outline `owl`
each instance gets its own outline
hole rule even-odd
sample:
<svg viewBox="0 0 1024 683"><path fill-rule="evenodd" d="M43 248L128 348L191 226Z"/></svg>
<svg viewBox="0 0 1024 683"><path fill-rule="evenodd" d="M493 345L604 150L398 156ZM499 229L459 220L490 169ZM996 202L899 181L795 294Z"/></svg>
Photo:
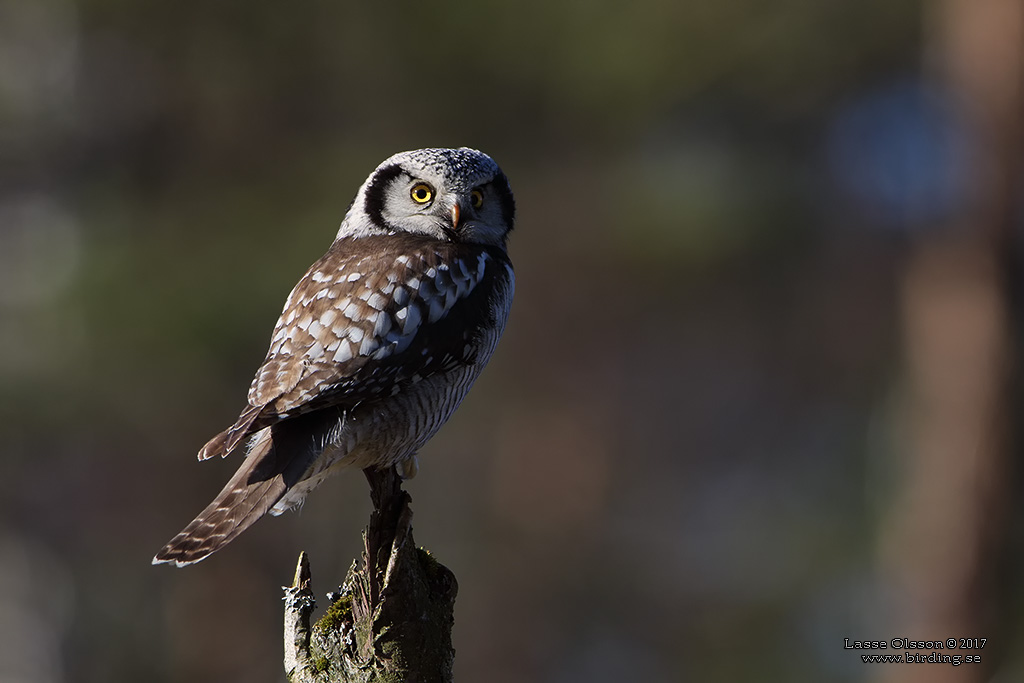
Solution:
<svg viewBox="0 0 1024 683"><path fill-rule="evenodd" d="M417 473L417 452L452 415L491 356L505 326L513 295L515 275L505 246L514 223L515 203L506 176L488 155L472 149L420 149L395 155L383 162L360 187L329 250L309 268L290 293L271 336L270 348L250 387L247 402L234 424L211 439L198 453L200 461L244 450L244 461L213 501L154 557L153 563L193 564L227 544L266 513L277 515L300 504L326 477L344 468L395 467L406 479Z"/></svg>

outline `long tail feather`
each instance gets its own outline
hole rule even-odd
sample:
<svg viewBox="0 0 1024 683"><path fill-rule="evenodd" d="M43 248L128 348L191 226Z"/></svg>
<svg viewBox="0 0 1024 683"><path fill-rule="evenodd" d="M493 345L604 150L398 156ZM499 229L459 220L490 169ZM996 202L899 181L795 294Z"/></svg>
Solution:
<svg viewBox="0 0 1024 683"><path fill-rule="evenodd" d="M281 422L257 432L245 460L214 500L188 525L156 554L152 564L172 563L180 567L200 561L227 544L264 515L292 488L308 477L328 438L342 416L339 412L322 411Z"/></svg>
<svg viewBox="0 0 1024 683"><path fill-rule="evenodd" d="M267 472L270 477L261 477L258 470L277 469L265 467L275 454L269 428L259 435L244 463L210 504L189 524L157 553L152 564L172 563L179 567L198 562L225 545L265 514L270 508L287 491L283 479L278 473Z"/></svg>

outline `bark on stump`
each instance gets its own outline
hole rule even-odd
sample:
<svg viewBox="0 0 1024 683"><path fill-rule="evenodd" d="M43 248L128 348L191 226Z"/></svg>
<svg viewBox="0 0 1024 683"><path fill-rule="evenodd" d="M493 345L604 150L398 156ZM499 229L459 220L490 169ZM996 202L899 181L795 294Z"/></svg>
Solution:
<svg viewBox="0 0 1024 683"><path fill-rule="evenodd" d="M412 536L410 498L401 488L401 479L393 468L363 470L370 484L374 509L364 536L364 552L361 565L355 560L337 594L327 594L332 603L322 618L310 627L310 617L315 606L307 555L301 553L292 587L285 587L284 645L285 669L290 683L450 683L455 653L450 641L457 582L452 572L432 558L427 551L416 547Z"/></svg>

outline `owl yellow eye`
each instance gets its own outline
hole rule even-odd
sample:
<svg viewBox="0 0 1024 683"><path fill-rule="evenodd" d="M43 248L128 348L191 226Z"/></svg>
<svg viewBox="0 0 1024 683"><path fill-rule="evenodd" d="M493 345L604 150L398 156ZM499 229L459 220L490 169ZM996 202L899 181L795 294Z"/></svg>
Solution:
<svg viewBox="0 0 1024 683"><path fill-rule="evenodd" d="M471 204L473 208L478 209L482 206L483 202L483 193L479 190L473 190L470 197L471 199Z"/></svg>
<svg viewBox="0 0 1024 683"><path fill-rule="evenodd" d="M419 204L427 204L433 199L433 190L427 183L417 183L411 190L411 196L414 201Z"/></svg>

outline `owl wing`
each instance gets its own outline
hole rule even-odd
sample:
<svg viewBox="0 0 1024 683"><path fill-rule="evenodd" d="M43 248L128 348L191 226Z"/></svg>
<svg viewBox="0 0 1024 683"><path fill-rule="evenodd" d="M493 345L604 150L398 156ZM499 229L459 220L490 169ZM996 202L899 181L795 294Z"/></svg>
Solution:
<svg viewBox="0 0 1024 683"><path fill-rule="evenodd" d="M289 295L273 333L270 348L249 389L248 404L234 425L209 441L199 453L199 460L230 453L246 436L282 420L330 406L350 406L398 393L428 377L474 361L482 331L497 324L494 294L513 283L512 266L503 249L445 242L409 235L338 239L327 253L310 268Z"/></svg>

